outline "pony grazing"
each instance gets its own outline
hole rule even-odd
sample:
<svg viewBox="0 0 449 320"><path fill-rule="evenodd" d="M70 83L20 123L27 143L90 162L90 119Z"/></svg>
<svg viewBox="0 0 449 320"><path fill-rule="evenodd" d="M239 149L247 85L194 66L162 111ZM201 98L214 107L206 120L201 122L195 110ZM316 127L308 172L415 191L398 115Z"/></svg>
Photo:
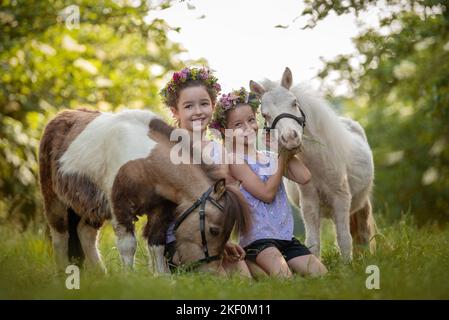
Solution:
<svg viewBox="0 0 449 320"><path fill-rule="evenodd" d="M47 124L41 142L39 152L40 180L46 216L50 228L56 261L64 269L72 258L86 259L86 265L104 267L97 249L97 237L99 229L105 221L110 219L117 239L117 245L123 264L132 269L137 245L134 224L138 216L147 215L152 227L145 227L149 247L165 241L165 232L169 223L175 220L177 227L176 233L179 256L182 263L201 261L200 270L212 269L218 270L221 254L234 226L245 234L250 226L250 211L243 197L235 187L224 184L223 173L219 166L212 166L184 164L173 164L170 158L170 151L175 142L170 141L170 133L174 130L152 112L139 110L128 110L116 113L103 113L86 110L62 111Z"/></svg>
<svg viewBox="0 0 449 320"><path fill-rule="evenodd" d="M347 118L338 117L325 101L304 86L296 86L292 88L292 73L287 67L280 84L266 79L262 84L250 81L251 90L260 96L262 101L261 110L267 129L277 129L280 147L290 151L302 160L309 169L312 175L311 181L304 185L298 185L291 182L287 183L289 198L297 205L301 204L302 213L306 234L306 244L316 256L320 256L320 216L332 217L336 227L337 241L344 259L351 260L353 243L368 245L374 251L375 243L373 237L376 229L371 206L370 197L374 176L373 156L364 131L359 123ZM329 210L319 210L325 207Z"/></svg>

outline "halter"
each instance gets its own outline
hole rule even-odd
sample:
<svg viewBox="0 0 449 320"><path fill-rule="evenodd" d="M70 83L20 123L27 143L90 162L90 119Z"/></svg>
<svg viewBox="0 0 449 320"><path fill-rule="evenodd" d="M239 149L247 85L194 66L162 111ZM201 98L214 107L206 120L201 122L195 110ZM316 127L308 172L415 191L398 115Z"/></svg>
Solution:
<svg viewBox="0 0 449 320"><path fill-rule="evenodd" d="M301 111L301 117L298 117L292 114L286 113L282 113L277 116L272 123L271 126L267 126L266 121L265 122L264 130L269 131L273 129L275 129L277 122L283 118L289 118L294 119L304 130L304 128L306 124L306 118L305 114L301 108L299 107L298 106L300 113Z"/></svg>
<svg viewBox="0 0 449 320"><path fill-rule="evenodd" d="M224 212L224 207L213 198L209 196L217 183L221 181L220 179L218 182L213 185L194 202L192 206L182 213L180 217L175 221L174 230L176 231L183 221L198 207L200 207L199 212L200 229L202 240L202 249L206 258L204 258L196 261L195 264L208 263L220 259L221 255L210 256L209 254L206 237L205 226L205 205L207 200L208 200L219 209Z"/></svg>

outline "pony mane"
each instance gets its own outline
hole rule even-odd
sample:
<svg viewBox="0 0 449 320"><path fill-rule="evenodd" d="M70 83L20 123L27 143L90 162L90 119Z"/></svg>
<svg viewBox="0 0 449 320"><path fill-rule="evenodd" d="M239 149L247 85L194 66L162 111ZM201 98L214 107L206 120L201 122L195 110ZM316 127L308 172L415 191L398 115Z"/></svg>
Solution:
<svg viewBox="0 0 449 320"><path fill-rule="evenodd" d="M250 208L246 200L242 194L236 186L232 185L226 185L226 190L223 196L224 197L225 205L224 212L227 216L224 226L224 234L228 240L233 230L237 233L244 235L246 235L250 232L252 224L252 213Z"/></svg>
<svg viewBox="0 0 449 320"><path fill-rule="evenodd" d="M325 157L326 163L330 164L335 167L339 167L343 166L350 160L351 136L337 114L331 107L328 102L323 99L320 94L304 83L291 87L289 91L297 97L300 106L306 116L306 123L304 140L304 144L308 151L320 154ZM280 83L267 79L265 79L261 82L267 92L280 87Z"/></svg>
<svg viewBox="0 0 449 320"><path fill-rule="evenodd" d="M306 115L306 135L310 133L311 137L306 137L307 147L312 151L317 151L326 156L327 162L337 167L344 166L350 160L350 150L352 143L352 139L350 134L335 111L331 107L328 102L323 99L318 93L306 85L301 84L293 87L291 91L298 99L300 105ZM310 141L310 138L315 141Z"/></svg>
<svg viewBox="0 0 449 320"><path fill-rule="evenodd" d="M280 86L280 83L275 81L273 81L269 79L266 78L261 81L261 83L262 85L266 91L270 91Z"/></svg>
<svg viewBox="0 0 449 320"><path fill-rule="evenodd" d="M169 140L170 140L170 136L173 131L175 128L164 121L160 118L155 118L150 121L149 126L150 130L153 131L160 133L161 135Z"/></svg>

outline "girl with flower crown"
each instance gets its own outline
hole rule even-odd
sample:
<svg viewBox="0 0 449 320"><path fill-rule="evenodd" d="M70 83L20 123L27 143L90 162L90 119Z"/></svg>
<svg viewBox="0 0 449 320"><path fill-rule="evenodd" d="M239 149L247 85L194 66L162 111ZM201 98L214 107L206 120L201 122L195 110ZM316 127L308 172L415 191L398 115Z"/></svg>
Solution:
<svg viewBox="0 0 449 320"><path fill-rule="evenodd" d="M293 217L282 180L283 176L302 184L307 183L311 178L310 173L303 163L296 157L287 160L285 153L281 152L278 157L271 152L261 152L256 149L256 143L258 126L256 115L260 102L257 97L247 93L245 88L222 95L215 109L210 127L219 130L226 141L225 145L230 148L233 160L229 167L231 175L241 183L241 190L251 208L253 215L253 228L246 237L240 237L240 245L246 250L246 259L253 272L255 265L270 275L285 277L290 277L293 272L303 275L321 275L327 272L325 266L303 245L293 235Z"/></svg>
<svg viewBox="0 0 449 320"><path fill-rule="evenodd" d="M183 70L174 73L172 78L161 91L161 96L163 101L170 109L176 121L179 128L184 129L188 132L192 139L194 135L194 130L199 130L201 138L201 150L209 150L209 154L215 164L224 164L225 151L219 142L213 141L207 139L206 134L207 127L211 119L217 97L221 89L216 78L208 68L184 68ZM228 273L232 273L237 272L243 276L252 277L244 259L246 253L239 245L228 242L225 247L223 266L224 270ZM172 270L176 267L179 262L176 251L176 240L174 230L174 222L167 229L165 252L169 265ZM228 183L232 182L232 178L229 174L226 180ZM229 170L225 166L224 170Z"/></svg>

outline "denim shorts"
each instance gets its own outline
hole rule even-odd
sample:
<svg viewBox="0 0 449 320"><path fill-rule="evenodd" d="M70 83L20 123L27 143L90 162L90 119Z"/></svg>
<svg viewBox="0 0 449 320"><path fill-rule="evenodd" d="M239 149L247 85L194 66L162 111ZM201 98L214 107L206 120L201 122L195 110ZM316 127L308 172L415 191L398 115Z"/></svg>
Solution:
<svg viewBox="0 0 449 320"><path fill-rule="evenodd" d="M256 240L244 248L246 253L246 259L255 262L258 254L268 247L276 247L281 253L284 257L287 262L295 257L307 255L311 254L310 250L298 240L296 238L292 238L292 240L265 239Z"/></svg>

